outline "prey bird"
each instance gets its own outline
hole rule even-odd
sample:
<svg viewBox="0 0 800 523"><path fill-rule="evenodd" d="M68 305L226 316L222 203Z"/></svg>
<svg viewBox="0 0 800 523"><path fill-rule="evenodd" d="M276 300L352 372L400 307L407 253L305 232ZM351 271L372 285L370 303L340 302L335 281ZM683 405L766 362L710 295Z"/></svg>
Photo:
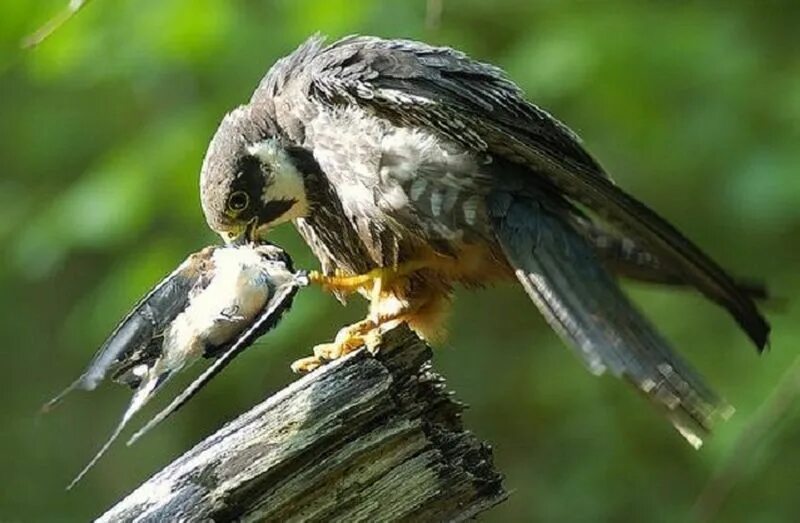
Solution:
<svg viewBox="0 0 800 523"><path fill-rule="evenodd" d="M76 389L94 390L110 371L113 380L130 387L134 392L127 409L109 439L67 488L72 488L108 449L134 415L146 405L171 377L201 357L217 358L204 372L165 408L130 439L129 445L186 402L237 355L274 326L290 305L297 290L307 283L304 273L295 273L288 255L277 246L266 244L257 246L223 247L208 247L191 255L146 295L121 322L98 351L85 372L63 392L44 406L44 410L49 410L69 392Z"/></svg>
<svg viewBox="0 0 800 523"><path fill-rule="evenodd" d="M437 341L455 286L480 287L503 281L518 281L547 321L596 375L608 371L631 382L665 413L691 444L699 445L715 419L730 409L679 356L621 291L616 276L692 287L728 311L760 351L766 346L770 327L753 301L762 289L738 282L661 216L616 185L569 128L524 98L522 91L497 67L476 61L456 50L412 41L353 36L328 44L316 35L270 69L247 103L226 114L207 148L200 179L202 207L209 226L232 244L257 240L278 224L291 221L319 260L322 269L308 276L340 297L356 291L371 300L367 319L341 330L333 342L315 347L314 356L295 362L294 370L307 371L363 345L372 346L388 326L404 321L424 339Z"/></svg>

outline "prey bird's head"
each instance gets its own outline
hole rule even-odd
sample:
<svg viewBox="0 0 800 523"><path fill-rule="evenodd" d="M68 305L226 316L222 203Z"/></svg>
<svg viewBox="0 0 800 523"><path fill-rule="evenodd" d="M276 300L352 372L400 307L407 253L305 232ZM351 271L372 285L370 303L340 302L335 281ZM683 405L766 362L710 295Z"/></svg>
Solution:
<svg viewBox="0 0 800 523"><path fill-rule="evenodd" d="M275 225L307 215L309 206L306 191L305 172L313 159L307 150L287 144L281 137L273 120L260 107L247 105L233 110L225 116L209 145L202 167L200 186L202 207L209 226L228 243L241 243L254 240Z"/></svg>

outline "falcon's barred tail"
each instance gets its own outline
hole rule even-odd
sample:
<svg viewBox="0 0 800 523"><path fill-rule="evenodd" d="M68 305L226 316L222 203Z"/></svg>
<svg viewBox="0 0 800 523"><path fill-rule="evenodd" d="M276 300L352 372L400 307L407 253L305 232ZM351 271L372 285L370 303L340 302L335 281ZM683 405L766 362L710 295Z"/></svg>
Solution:
<svg viewBox="0 0 800 523"><path fill-rule="evenodd" d="M494 193L488 199L488 207L496 237L517 277L548 322L558 333L584 360L593 373L600 374L606 370L631 382L665 413L679 431L693 446L698 447L718 416L725 417L733 410L706 386L701 377L682 360L628 299L600 262L586 238L577 231L563 213L563 205L546 206L546 199L523 198L507 193Z"/></svg>

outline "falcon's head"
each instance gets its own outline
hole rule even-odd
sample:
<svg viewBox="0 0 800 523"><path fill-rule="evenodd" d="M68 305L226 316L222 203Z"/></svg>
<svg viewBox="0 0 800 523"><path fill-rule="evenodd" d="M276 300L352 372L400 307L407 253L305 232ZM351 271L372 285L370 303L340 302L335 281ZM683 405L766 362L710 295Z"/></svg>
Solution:
<svg viewBox="0 0 800 523"><path fill-rule="evenodd" d="M273 226L306 215L309 209L305 178L309 170L318 169L309 150L285 144L273 121L263 111L251 106L241 106L226 115L211 141L202 166L200 185L202 206L208 225L228 243L241 243L258 238Z"/></svg>

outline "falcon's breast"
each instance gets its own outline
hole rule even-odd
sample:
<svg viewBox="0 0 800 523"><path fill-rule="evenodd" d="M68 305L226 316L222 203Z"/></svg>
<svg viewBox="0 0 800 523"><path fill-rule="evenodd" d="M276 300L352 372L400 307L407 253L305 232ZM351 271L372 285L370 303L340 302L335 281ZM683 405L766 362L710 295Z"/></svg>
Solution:
<svg viewBox="0 0 800 523"><path fill-rule="evenodd" d="M398 126L369 114L356 106L341 110L320 111L306 128L306 143L334 188L351 223L377 263L383 265L395 264L399 258L406 258L423 244L444 255L453 255L462 248L486 242L490 236L484 200L492 186L492 179L483 170L490 161L488 156L482 157L419 128Z"/></svg>

